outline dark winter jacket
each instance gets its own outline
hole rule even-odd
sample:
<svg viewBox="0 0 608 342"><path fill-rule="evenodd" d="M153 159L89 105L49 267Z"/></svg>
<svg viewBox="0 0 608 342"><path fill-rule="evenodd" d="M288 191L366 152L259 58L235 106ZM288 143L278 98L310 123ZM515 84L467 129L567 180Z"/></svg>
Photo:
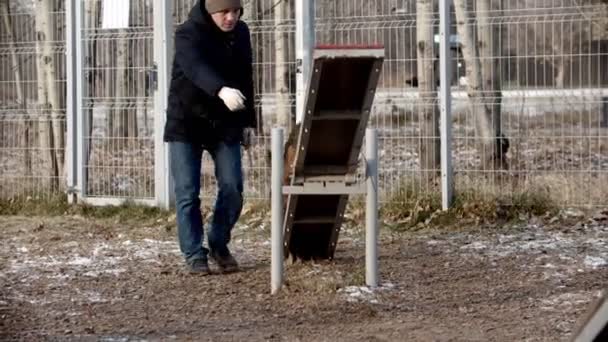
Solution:
<svg viewBox="0 0 608 342"><path fill-rule="evenodd" d="M187 20L177 28L175 36L175 53L168 99L167 118L164 134L164 141L178 141L203 144L209 146L221 141L241 141L243 127L257 127L253 98L252 59L250 33L246 23L239 21L232 32L225 33L216 26L204 5L204 0L199 0L192 9ZM231 112L217 95L223 86L239 89L246 98L244 110Z"/></svg>

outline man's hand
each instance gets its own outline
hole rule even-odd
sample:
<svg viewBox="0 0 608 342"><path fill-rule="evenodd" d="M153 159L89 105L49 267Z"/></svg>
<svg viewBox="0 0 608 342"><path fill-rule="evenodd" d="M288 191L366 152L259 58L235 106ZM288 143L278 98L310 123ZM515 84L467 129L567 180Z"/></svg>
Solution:
<svg viewBox="0 0 608 342"><path fill-rule="evenodd" d="M243 94L237 89L226 87L222 87L218 94L218 96L224 103L229 110L233 112L241 110L245 108L245 98Z"/></svg>
<svg viewBox="0 0 608 342"><path fill-rule="evenodd" d="M250 147L254 146L255 142L255 132L254 128L249 127L245 127L243 131L242 144L245 149L249 149Z"/></svg>

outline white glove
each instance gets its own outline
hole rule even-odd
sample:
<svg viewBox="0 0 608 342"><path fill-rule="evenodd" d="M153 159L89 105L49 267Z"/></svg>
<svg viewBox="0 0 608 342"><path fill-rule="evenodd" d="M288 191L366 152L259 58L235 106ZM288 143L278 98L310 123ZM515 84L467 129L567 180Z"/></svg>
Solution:
<svg viewBox="0 0 608 342"><path fill-rule="evenodd" d="M233 112L236 111L241 110L245 108L245 98L243 94L237 89L226 87L222 87L218 94L218 96L224 103L229 110Z"/></svg>
<svg viewBox="0 0 608 342"><path fill-rule="evenodd" d="M245 149L248 149L254 145L255 141L255 132L254 128L249 127L245 127L243 131L242 144Z"/></svg>

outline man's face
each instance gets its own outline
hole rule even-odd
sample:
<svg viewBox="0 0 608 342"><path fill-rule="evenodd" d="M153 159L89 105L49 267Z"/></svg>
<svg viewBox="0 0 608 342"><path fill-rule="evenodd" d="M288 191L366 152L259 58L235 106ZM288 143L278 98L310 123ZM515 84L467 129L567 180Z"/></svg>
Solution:
<svg viewBox="0 0 608 342"><path fill-rule="evenodd" d="M222 31L227 32L232 31L235 27L239 19L240 13L240 8L236 8L232 9L228 9L211 14L211 16L214 22Z"/></svg>

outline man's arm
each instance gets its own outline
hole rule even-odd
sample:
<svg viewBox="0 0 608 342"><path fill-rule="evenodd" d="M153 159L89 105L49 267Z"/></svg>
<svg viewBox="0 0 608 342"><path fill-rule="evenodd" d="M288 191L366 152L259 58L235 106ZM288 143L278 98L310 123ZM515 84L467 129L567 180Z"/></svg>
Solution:
<svg viewBox="0 0 608 342"><path fill-rule="evenodd" d="M216 96L222 87L226 85L225 80L221 77L209 66L201 52L200 40L195 38L196 34L191 26L184 25L178 28L175 37L175 59L187 78L206 93L211 96Z"/></svg>

